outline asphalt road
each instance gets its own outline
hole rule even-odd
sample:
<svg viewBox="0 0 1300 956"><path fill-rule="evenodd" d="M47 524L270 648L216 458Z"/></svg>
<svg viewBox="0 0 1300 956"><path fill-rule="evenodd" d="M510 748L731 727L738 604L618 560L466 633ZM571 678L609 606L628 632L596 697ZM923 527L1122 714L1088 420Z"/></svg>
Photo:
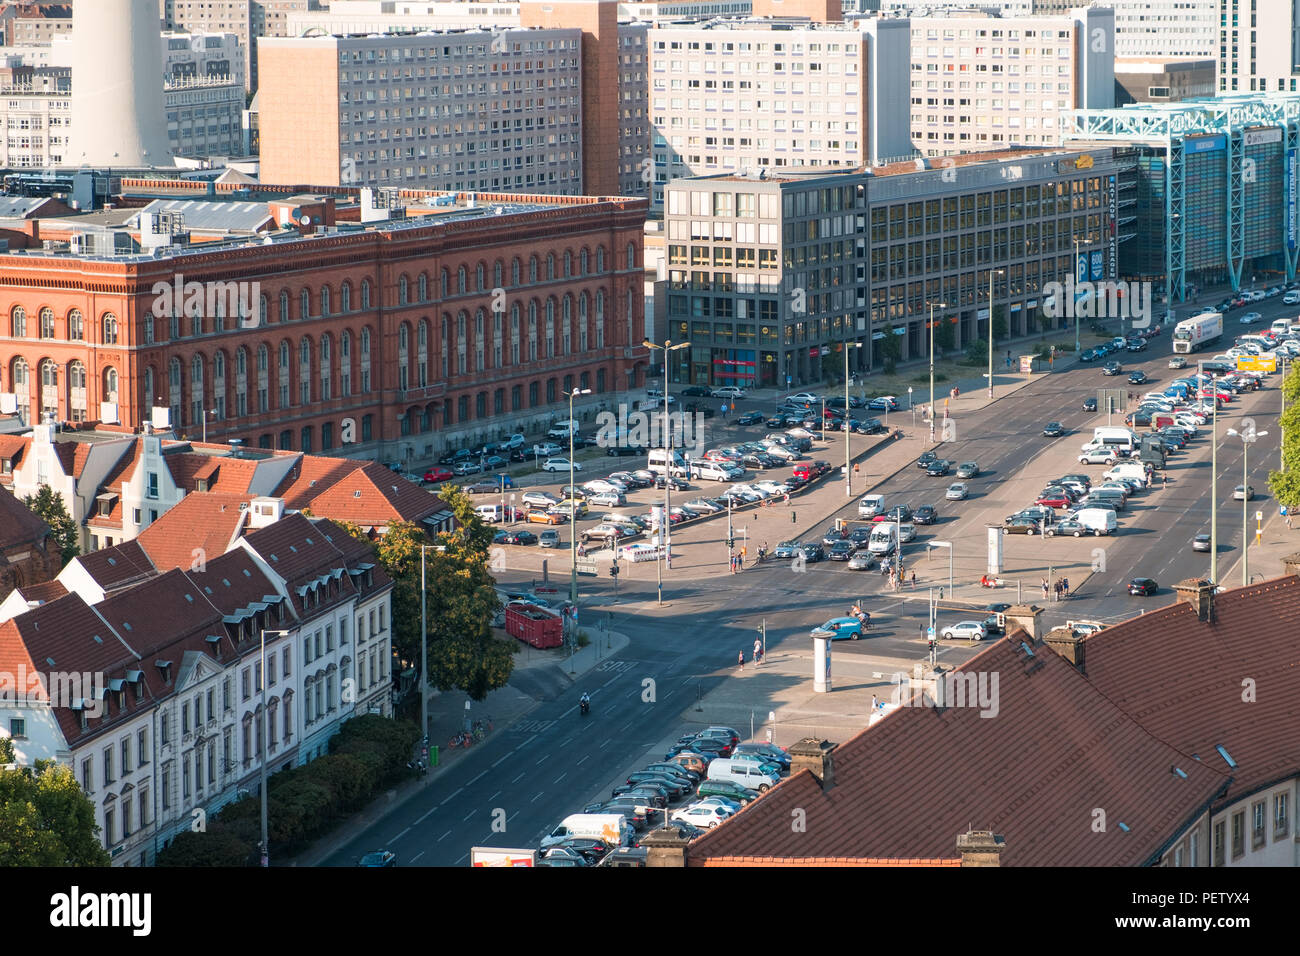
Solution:
<svg viewBox="0 0 1300 956"><path fill-rule="evenodd" d="M868 641L837 644L837 658L916 660L924 655L928 589L889 591L879 573L849 571L842 563L822 562L796 572L787 562L770 562L733 576L726 571L726 519L684 529L673 538L684 554L666 578L666 605L657 607L655 574L650 565L625 566L616 605L608 577L582 579L587 612L614 612L614 626L632 639L619 658L605 662L568 692L542 702L508 731L491 735L459 760L457 766L383 821L358 834L325 865L351 865L364 853L382 846L397 852L401 865L466 865L471 846L531 847L562 818L607 795L629 772L660 758L690 719L693 703L728 679L739 649L752 645L757 623L767 620L769 656L786 642L803 646L809 629L864 598L877 624ZM954 412L955 431L938 452L953 461L977 460L982 468L968 501L945 502L942 492L955 477L931 478L910 465L878 487L889 503L934 504L941 518L904 549L905 559L935 586L947 581L947 554L924 558L926 541L952 541L960 596L979 601L1015 601L1015 590L985 592L971 585L983 571L988 526L1031 503L1046 481L1072 471L1099 475L1105 466L1080 465L1077 450L1106 415L1081 411L1082 399L1104 386L1128 388L1126 376L1104 377L1098 365L1084 365L1044 377L981 411ZM1113 538L1003 537L1008 570L1002 577L1026 581L1025 598L1043 602L1033 587L1051 568L1069 576L1078 594L1065 604L1047 604L1046 624L1082 617L1114 621L1171 601L1170 584L1208 572L1208 555L1191 552L1191 537L1210 528L1210 426L1169 459L1170 485L1136 496ZM1278 377L1271 377L1265 389L1238 397L1219 416L1219 579L1228 584L1242 544L1241 503L1229 499L1241 478L1242 442L1222 435L1248 414L1269 434L1252 447L1250 477L1259 497L1248 505L1253 535L1255 509L1271 512L1265 477L1278 460ZM1185 373L1167 369L1170 341L1167 330L1142 354L1121 356L1126 371L1141 366L1153 382L1133 389L1141 394ZM736 519L750 531L750 554L762 537L776 545L785 512ZM1162 591L1154 598L1129 598L1123 587L1135 575L1154 576ZM945 663L958 664L979 650L963 642L944 642L939 655ZM1254 306L1268 319L1297 311L1275 299ZM944 606L939 626L974 616L965 608ZM1042 438L1042 426L1056 419L1068 428L1064 438ZM575 701L583 688L592 694L592 714L580 718ZM812 454L836 462L843 448L835 444ZM503 578L526 583L534 572L520 567ZM1230 316L1224 348L1242 331ZM910 412L890 414L892 422L910 428ZM745 439L730 428L712 444ZM567 567L567 554L549 552L557 569ZM855 519L858 492L840 515ZM611 469L630 467L633 459L610 459ZM653 493L645 490L633 500L649 502Z"/></svg>

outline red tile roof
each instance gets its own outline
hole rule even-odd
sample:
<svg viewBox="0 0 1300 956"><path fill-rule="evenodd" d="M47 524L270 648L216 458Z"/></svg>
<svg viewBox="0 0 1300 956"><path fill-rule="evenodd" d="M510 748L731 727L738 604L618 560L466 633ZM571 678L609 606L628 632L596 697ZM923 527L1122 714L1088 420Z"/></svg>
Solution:
<svg viewBox="0 0 1300 956"><path fill-rule="evenodd" d="M131 540L115 546L81 555L75 559L88 574L108 593L137 584L156 576L159 573L137 541Z"/></svg>
<svg viewBox="0 0 1300 956"><path fill-rule="evenodd" d="M751 857L790 859L948 859L958 834L976 826L1006 837L1001 863L1010 866L1151 864L1172 836L1193 819L1229 782L1225 774L1156 738L1101 693L1062 658L1041 645L1029 656L1021 649L1022 631L1015 631L958 669L958 673L985 674L989 690L996 674L997 716L983 717L977 707L901 707L833 750L833 786L827 791L809 770L799 770L741 813L693 842L687 865L707 865L715 860ZM790 823L794 810L806 813L806 829L795 830ZM1099 813L1104 814L1105 832L1093 830ZM1145 667L1147 678L1163 675Z"/></svg>
<svg viewBox="0 0 1300 956"><path fill-rule="evenodd" d="M156 567L160 569L182 568L189 569L199 557L208 562L227 551L246 519L249 496L200 492L192 492L150 524L136 539Z"/></svg>
<svg viewBox="0 0 1300 956"><path fill-rule="evenodd" d="M97 494L113 493L117 495L108 516L99 516L97 503L93 503L91 512L88 516L87 525L91 528L105 528L117 530L122 529L123 505L123 483L132 477L143 455L143 442L134 437L119 459L109 471L97 490Z"/></svg>
<svg viewBox="0 0 1300 956"><path fill-rule="evenodd" d="M1297 689L1300 661L1300 577L1286 576L1223 592L1216 596L1214 622L1199 622L1193 607L1182 601L1096 633L1084 642L1084 669L1088 680L1105 696L1133 715L1149 732L1233 779L1224 801L1234 801L1278 779L1295 776L1300 770L1300 693ZM1231 767L1215 748L1222 746L1237 766Z"/></svg>
<svg viewBox="0 0 1300 956"><path fill-rule="evenodd" d="M712 857L704 861L703 866L740 868L753 867L913 867L959 867L963 864L961 858L941 859L890 859L834 857L818 858L734 857Z"/></svg>
<svg viewBox="0 0 1300 956"><path fill-rule="evenodd" d="M271 494L284 499L286 509L299 510L310 505L314 498L357 469L362 463L349 459L329 458L321 456L303 456Z"/></svg>
<svg viewBox="0 0 1300 956"><path fill-rule="evenodd" d="M395 521L417 522L445 508L440 499L399 476L380 464L371 462L357 468L311 499L310 506L313 514L337 521L349 521L365 527L383 527Z"/></svg>
<svg viewBox="0 0 1300 956"><path fill-rule="evenodd" d="M75 478L79 478L91 451L92 444L88 442L72 441L54 442L54 452L59 461L65 475Z"/></svg>
<svg viewBox="0 0 1300 956"><path fill-rule="evenodd" d="M49 526L8 490L0 488L0 552L20 546L43 545L47 536L51 534Z"/></svg>

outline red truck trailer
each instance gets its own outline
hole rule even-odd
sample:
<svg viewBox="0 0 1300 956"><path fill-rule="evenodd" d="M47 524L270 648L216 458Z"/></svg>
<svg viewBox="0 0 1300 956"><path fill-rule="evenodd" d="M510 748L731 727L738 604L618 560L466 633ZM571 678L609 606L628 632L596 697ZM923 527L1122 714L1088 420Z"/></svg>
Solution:
<svg viewBox="0 0 1300 956"><path fill-rule="evenodd" d="M563 619L554 612L531 604L512 604L506 607L506 632L535 648L544 649L558 647L563 644Z"/></svg>

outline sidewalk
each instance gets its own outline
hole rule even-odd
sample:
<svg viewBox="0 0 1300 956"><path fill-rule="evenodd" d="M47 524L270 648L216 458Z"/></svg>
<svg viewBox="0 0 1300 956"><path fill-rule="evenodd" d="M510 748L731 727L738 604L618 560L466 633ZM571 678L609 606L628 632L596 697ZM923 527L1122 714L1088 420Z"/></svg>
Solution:
<svg viewBox="0 0 1300 956"><path fill-rule="evenodd" d="M1300 554L1300 516L1293 516L1293 528L1289 529L1275 501L1266 500L1251 508L1249 525L1252 533L1248 554L1249 560L1248 571L1251 583L1281 576L1287 573L1282 560ZM1241 587L1242 561L1240 555L1229 565L1220 560L1220 585L1227 588ZM1254 543L1254 511L1263 511L1266 515L1259 544Z"/></svg>
<svg viewBox="0 0 1300 956"><path fill-rule="evenodd" d="M485 700L465 709L468 700L462 692L430 692L430 769L423 778L412 777L377 797L368 807L343 822L308 849L287 860L285 866L318 866L353 841L358 835L418 795L477 750L478 742L467 748L447 749L448 739L462 731L467 720L483 719L494 724L483 742L502 735L542 701L526 691L541 688L563 691L628 645L630 639L623 633L583 624L592 642L571 656L565 650L537 650L522 644L509 685L488 694Z"/></svg>

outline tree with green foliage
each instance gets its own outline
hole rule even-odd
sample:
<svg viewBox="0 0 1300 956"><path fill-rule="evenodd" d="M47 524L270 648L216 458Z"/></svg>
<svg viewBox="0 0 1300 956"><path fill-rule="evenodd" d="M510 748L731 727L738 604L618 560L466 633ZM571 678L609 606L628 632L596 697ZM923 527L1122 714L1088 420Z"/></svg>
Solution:
<svg viewBox="0 0 1300 956"><path fill-rule="evenodd" d="M950 350L955 346L956 334L956 319L941 317L936 319L934 331L934 347L936 354L942 356L946 351Z"/></svg>
<svg viewBox="0 0 1300 956"><path fill-rule="evenodd" d="M16 763L16 753L12 738L8 737L0 737L0 766Z"/></svg>
<svg viewBox="0 0 1300 956"><path fill-rule="evenodd" d="M988 343L987 339L977 338L968 343L965 352L965 363L972 365L980 365L988 361Z"/></svg>
<svg viewBox="0 0 1300 956"><path fill-rule="evenodd" d="M887 331L883 339L879 340L879 352L884 357L883 372L888 375L895 374L897 363L901 357L902 352L901 337L893 334L892 331Z"/></svg>
<svg viewBox="0 0 1300 956"><path fill-rule="evenodd" d="M79 535L76 523L65 507L62 497L54 492L48 485L40 485L36 495L24 497L24 504L50 527L61 553L62 564L66 565L70 560L80 554Z"/></svg>
<svg viewBox="0 0 1300 956"><path fill-rule="evenodd" d="M77 783L70 768L52 761L38 761L35 766L0 770L0 867L31 866L108 866L111 859L99 840L100 829L96 823L94 806Z"/></svg>
<svg viewBox="0 0 1300 956"><path fill-rule="evenodd" d="M158 852L155 862L156 867L244 867L252 864L255 846L232 830L224 828L215 828L206 832L185 831L179 834L163 849Z"/></svg>
<svg viewBox="0 0 1300 956"><path fill-rule="evenodd" d="M995 340L1005 340L1008 336L1009 327L1006 312L1005 306L995 306L993 310L992 329Z"/></svg>
<svg viewBox="0 0 1300 956"><path fill-rule="evenodd" d="M1281 389L1286 407L1279 420L1282 431L1282 463L1285 470L1271 472L1268 479L1270 490L1280 506L1285 505L1290 513L1300 512L1300 367L1294 364L1281 385Z"/></svg>

